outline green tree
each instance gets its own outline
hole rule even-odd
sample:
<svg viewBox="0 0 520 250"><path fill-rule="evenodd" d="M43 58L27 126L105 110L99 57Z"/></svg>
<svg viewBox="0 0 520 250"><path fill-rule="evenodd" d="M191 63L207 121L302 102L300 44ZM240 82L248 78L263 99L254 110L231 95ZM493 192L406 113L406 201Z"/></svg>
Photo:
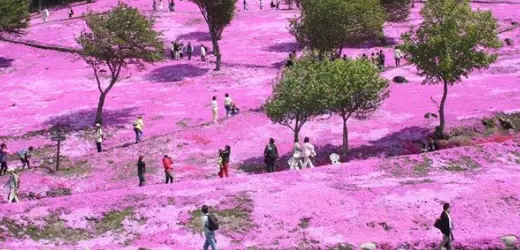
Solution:
<svg viewBox="0 0 520 250"><path fill-rule="evenodd" d="M236 0L190 0L198 6L208 26L212 41L213 48L213 52L216 57L216 66L215 70L220 70L221 66L221 61L222 57L218 41L220 41L224 28L230 24L234 16L235 12L235 8Z"/></svg>
<svg viewBox="0 0 520 250"><path fill-rule="evenodd" d="M389 96L388 81L380 76L377 68L367 60L359 59L361 60L336 60L332 62L327 62L320 77L328 89L328 93L326 97L328 109L342 118L343 122L343 154L346 155L348 150L348 132L347 123L348 119L352 117L356 119L365 120L375 111L379 108L385 99Z"/></svg>
<svg viewBox="0 0 520 250"><path fill-rule="evenodd" d="M106 14L102 15L97 15L93 13L89 13L86 19L87 25L92 32L83 31L76 41L82 46L81 55L88 64L92 67L100 93L95 122L102 123L102 113L105 102L106 96L116 83L119 77L122 68L125 68L130 63L134 65L140 70L144 69L145 63L150 63L162 59L163 55L162 43L158 38L160 34L152 29L153 23L140 13L137 9L120 2L115 8ZM107 66L111 74L108 86L104 87L98 74L98 72L102 66Z"/></svg>
<svg viewBox="0 0 520 250"><path fill-rule="evenodd" d="M387 15L389 21L397 22L406 20L410 12L410 6L411 0L382 0L380 1L382 6L386 11Z"/></svg>
<svg viewBox="0 0 520 250"><path fill-rule="evenodd" d="M326 89L317 76L321 65L311 56L305 56L294 63L293 67L284 71L282 76L278 83L274 85L272 94L264 106L267 116L274 122L290 128L294 134L294 139L297 139L300 131L304 124L314 116L323 113L324 109L323 95Z"/></svg>
<svg viewBox="0 0 520 250"><path fill-rule="evenodd" d="M335 53L340 56L344 45L351 45L360 44L370 39L381 37L383 33L383 27L386 17L385 13L378 0L323 0L319 1L311 0L301 0L302 12L301 16L290 20L290 25L289 29L298 41L307 45L313 50L317 50L322 55L328 53Z"/></svg>
<svg viewBox="0 0 520 250"><path fill-rule="evenodd" d="M22 29L26 28L29 24L30 17L29 12L30 0L0 0L0 37L4 33L19 33Z"/></svg>
<svg viewBox="0 0 520 250"><path fill-rule="evenodd" d="M463 76L468 77L472 70L486 68L497 59L497 55L492 51L502 46L497 34L497 24L490 11L473 11L468 0L433 0L427 2L421 11L424 21L417 30L413 30L402 35L404 42L403 51L409 55L409 61L416 65L420 75L425 77L423 84L443 84L443 94L439 108L440 123L435 132L436 137L440 138L444 136L445 120L445 106L449 87L460 81Z"/></svg>

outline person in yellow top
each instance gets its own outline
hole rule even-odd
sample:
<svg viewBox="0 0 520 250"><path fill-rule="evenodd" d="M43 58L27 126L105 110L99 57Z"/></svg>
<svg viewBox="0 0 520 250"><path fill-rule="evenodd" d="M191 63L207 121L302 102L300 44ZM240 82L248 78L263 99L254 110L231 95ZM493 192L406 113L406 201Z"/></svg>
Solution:
<svg viewBox="0 0 520 250"><path fill-rule="evenodd" d="M141 140L143 134L143 130L144 124L142 116L138 116L138 119L133 123L134 129L136 136L136 143L139 143Z"/></svg>

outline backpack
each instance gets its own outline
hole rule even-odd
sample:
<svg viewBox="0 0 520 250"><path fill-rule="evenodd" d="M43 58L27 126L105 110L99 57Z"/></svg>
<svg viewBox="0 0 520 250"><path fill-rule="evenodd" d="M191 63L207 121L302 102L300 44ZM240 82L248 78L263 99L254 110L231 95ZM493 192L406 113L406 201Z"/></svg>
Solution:
<svg viewBox="0 0 520 250"><path fill-rule="evenodd" d="M441 227L441 222L440 218L437 218L434 224L434 226L435 228L440 229Z"/></svg>
<svg viewBox="0 0 520 250"><path fill-rule="evenodd" d="M219 229L219 221L218 217L214 214L209 214L208 217L208 224L207 222L206 226L210 231L215 231Z"/></svg>

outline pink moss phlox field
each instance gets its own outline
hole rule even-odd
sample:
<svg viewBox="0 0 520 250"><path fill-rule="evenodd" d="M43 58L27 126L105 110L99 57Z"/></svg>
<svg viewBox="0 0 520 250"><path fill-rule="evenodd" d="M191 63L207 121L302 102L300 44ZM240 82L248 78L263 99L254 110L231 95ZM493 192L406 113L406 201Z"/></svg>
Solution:
<svg viewBox="0 0 520 250"><path fill-rule="evenodd" d="M0 137L14 155L9 160L9 167L22 167L13 152L32 145L38 149L33 158L35 169L21 171L21 204L0 204L0 247L10 249L40 249L44 248L135 249L139 247L154 249L199 249L203 240L191 227L196 219L192 217L203 203L212 206L225 216L225 225L218 233L219 247L227 249L321 249L341 243L376 242L380 249L423 249L436 246L441 233L432 226L444 201L453 204L456 245L468 249L503 248L499 237L510 234L520 236L519 136L512 133L496 133L446 145L448 149L421 155L416 142L425 139L439 122L436 118L424 119L425 113L436 112L443 90L439 85L423 85L412 64L394 68L392 47L345 48L343 53L352 57L384 50L388 69L381 75L390 80L395 76L405 76L410 83L390 85L390 98L366 121L349 120L350 153L349 162L336 166L327 166L329 153L337 153L342 142L341 119L335 116L318 117L304 126L300 136L309 136L318 150L317 169L288 172L286 161L293 146L291 130L270 121L263 113L262 106L272 91L272 83L291 50L301 52L287 28L289 18L299 14L296 10L273 11L268 8L266 0L261 12L256 1L249 3L251 11L243 12L239 0L236 17L225 30L220 44L223 56L223 70L213 71L215 58L209 55L209 62L201 62L198 48L202 44L212 47L207 27L197 7L188 1L176 1L176 13L154 13L155 29L161 31L168 57L171 42L177 39L195 45L193 60L173 61L169 57L140 71L130 67L122 72L120 80L108 96L104 112L104 152L96 154L92 126L99 95L92 70L78 55L0 42L1 115ZM509 29L520 17L520 11L514 11L520 0L471 3L474 8L489 9L498 20L501 39L512 38L515 44L499 49L499 60L488 69L477 71L450 89L446 109L448 128L468 126L483 131L478 125L483 118L503 112L507 114L519 112L520 90L520 28ZM67 8L50 9L50 22L43 23L40 14L34 14L27 32L19 38L43 43L79 48L74 39L86 28L84 18L67 19ZM421 23L419 11L423 4L417 3L406 23L385 23L384 32L389 41L400 42L400 34ZM283 159L279 163L279 173L264 174L262 151L270 136L275 139ZM54 173L56 144L49 139L48 130L57 126L71 129L62 145L62 170ZM230 179L217 179L217 149L231 145ZM108 11L117 1L99 0L94 3L72 5L77 16L93 11ZM176 183L164 186L163 154L173 156ZM135 145L132 123L139 114L145 116L144 141ZM238 115L226 119L222 102L227 92L242 111ZM138 188L136 161L142 153L147 164L146 187ZM210 99L218 96L219 123L211 124ZM151 16L151 0L126 1ZM0 184L7 182L7 177L0 177ZM2 189L3 200L7 195L7 189ZM100 72L104 80L109 74Z"/></svg>

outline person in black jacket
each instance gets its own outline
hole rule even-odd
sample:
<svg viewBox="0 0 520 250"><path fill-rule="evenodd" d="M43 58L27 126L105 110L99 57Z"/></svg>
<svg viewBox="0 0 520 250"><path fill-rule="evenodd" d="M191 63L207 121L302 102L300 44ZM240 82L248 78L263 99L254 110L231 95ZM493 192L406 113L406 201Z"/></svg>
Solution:
<svg viewBox="0 0 520 250"><path fill-rule="evenodd" d="M278 157L278 151L276 146L274 143L274 139L272 138L270 138L269 143L265 148L264 153L264 161L267 165L267 170L270 174L270 172L275 172L275 163Z"/></svg>
<svg viewBox="0 0 520 250"><path fill-rule="evenodd" d="M144 156L142 154L139 158L137 165L138 169L139 185L140 186L144 186L145 184L145 179L144 175L146 172L146 165L143 160Z"/></svg>
<svg viewBox="0 0 520 250"><path fill-rule="evenodd" d="M443 206L444 211L441 214L440 219L440 223L439 228L443 235L443 239L437 249L441 250L443 246L448 250L453 250L452 242L453 240L453 236L452 232L453 228L453 224L450 215L450 204L446 202Z"/></svg>
<svg viewBox="0 0 520 250"><path fill-rule="evenodd" d="M225 177L229 177L228 174L229 165L230 157L230 146L228 145L226 145L224 150L220 150L219 148L219 154L221 158L222 156L222 166L218 174L220 177L221 178Z"/></svg>

